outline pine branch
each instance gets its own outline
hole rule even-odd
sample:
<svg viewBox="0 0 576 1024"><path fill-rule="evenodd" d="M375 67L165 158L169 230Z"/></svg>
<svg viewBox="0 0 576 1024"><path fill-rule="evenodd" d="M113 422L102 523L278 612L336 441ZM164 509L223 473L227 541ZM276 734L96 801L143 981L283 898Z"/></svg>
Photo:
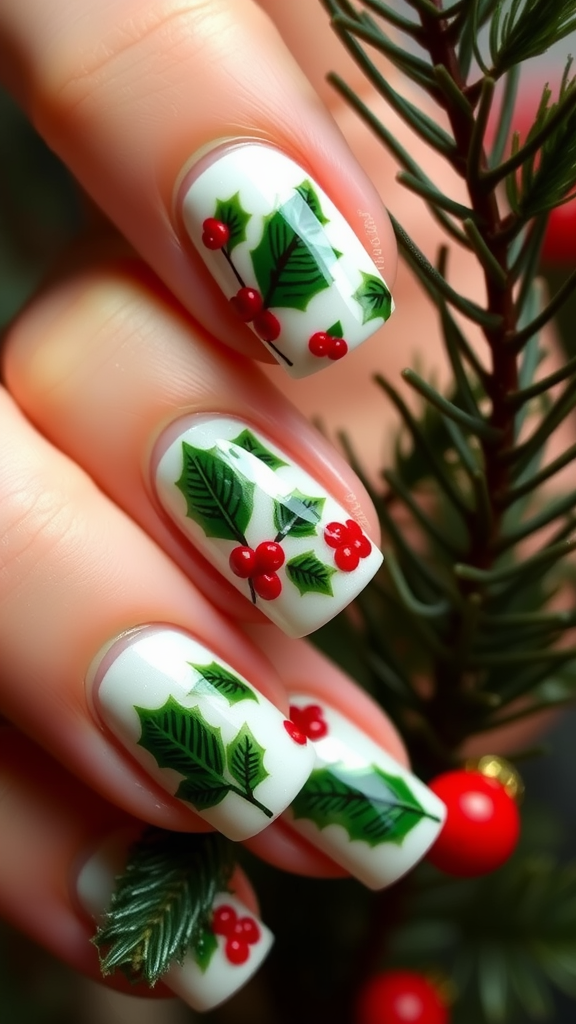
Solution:
<svg viewBox="0 0 576 1024"><path fill-rule="evenodd" d="M233 867L230 845L217 833L195 834L169 832L150 827L131 850L125 871L119 879L108 911L93 940L98 949L102 973L106 976L119 969L133 982L144 980L152 987L166 972L173 963L181 964L188 950L197 947L209 930L214 898L219 893L227 890Z"/></svg>

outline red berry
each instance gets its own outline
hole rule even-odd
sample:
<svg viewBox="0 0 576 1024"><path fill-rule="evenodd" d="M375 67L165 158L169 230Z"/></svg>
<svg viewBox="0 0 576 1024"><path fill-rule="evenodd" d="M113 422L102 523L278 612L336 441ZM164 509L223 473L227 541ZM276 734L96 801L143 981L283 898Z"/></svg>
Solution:
<svg viewBox="0 0 576 1024"><path fill-rule="evenodd" d="M230 303L235 312L241 320L248 322L254 319L254 317L262 311L263 305L262 297L257 290L249 287L242 287L235 296L230 299Z"/></svg>
<svg viewBox="0 0 576 1024"><path fill-rule="evenodd" d="M410 971L397 970L383 973L375 976L366 983L361 992L356 1009L355 1024L449 1024L448 1009L433 985L423 975Z"/></svg>
<svg viewBox="0 0 576 1024"><path fill-rule="evenodd" d="M303 709L291 705L289 709L289 715L292 722L303 733L306 725L306 717Z"/></svg>
<svg viewBox="0 0 576 1024"><path fill-rule="evenodd" d="M323 713L323 709L318 705L307 705L303 708L299 709L301 713L306 721L310 721L315 720L322 717Z"/></svg>
<svg viewBox="0 0 576 1024"><path fill-rule="evenodd" d="M456 876L471 877L487 873L499 867L510 857L516 846L520 831L520 817L517 805L500 782L477 771L456 770L440 775L429 783L431 789L447 806L447 820L428 856L429 861L442 871Z"/></svg>
<svg viewBox="0 0 576 1024"><path fill-rule="evenodd" d="M316 741L322 738L327 734L328 730L323 714L323 709L317 705L308 705L302 709L302 713L304 721L304 731L310 740Z"/></svg>
<svg viewBox="0 0 576 1024"><path fill-rule="evenodd" d="M280 595L282 588L282 584L277 574L273 572L260 574L253 577L252 581L255 591L260 598L264 600L274 600Z"/></svg>
<svg viewBox="0 0 576 1024"><path fill-rule="evenodd" d="M342 338L330 337L329 349L327 354L329 359L335 361L344 357L348 351L348 343Z"/></svg>
<svg viewBox="0 0 576 1024"><path fill-rule="evenodd" d="M232 572L237 576L243 579L250 578L254 573L256 566L256 558L254 550L246 546L239 546L233 549L229 557L229 564Z"/></svg>
<svg viewBox="0 0 576 1024"><path fill-rule="evenodd" d="M279 543L272 541L266 541L259 544L255 550L256 567L255 569L256 573L267 573L274 572L282 566L285 560L285 554L283 548Z"/></svg>
<svg viewBox="0 0 576 1024"><path fill-rule="evenodd" d="M351 519L347 519L345 524L349 533L350 538L354 540L362 538L363 534L362 530L360 526L355 520Z"/></svg>
<svg viewBox="0 0 576 1024"><path fill-rule="evenodd" d="M286 718L283 723L286 731L295 742L300 745L305 745L307 742L307 738L304 732L292 721Z"/></svg>
<svg viewBox="0 0 576 1024"><path fill-rule="evenodd" d="M248 943L244 939L233 937L228 939L225 945L225 954L230 963L236 965L240 965L246 962L250 952Z"/></svg>
<svg viewBox="0 0 576 1024"><path fill-rule="evenodd" d="M331 337L325 332L317 332L310 337L308 344L309 349L312 354L317 357L324 357L329 355L331 341L332 341Z"/></svg>
<svg viewBox="0 0 576 1024"><path fill-rule="evenodd" d="M237 914L233 907L229 905L223 904L214 911L212 919L212 930L216 935L229 936L233 936L237 921Z"/></svg>
<svg viewBox="0 0 576 1024"><path fill-rule="evenodd" d="M263 310L254 317L253 324L255 331L262 340L270 342L276 340L279 336L281 332L281 324L277 317L269 310Z"/></svg>
<svg viewBox="0 0 576 1024"><path fill-rule="evenodd" d="M367 537L363 536L362 537L354 540L352 546L357 552L360 558L364 558L368 556L371 552L372 546L370 542Z"/></svg>
<svg viewBox="0 0 576 1024"><path fill-rule="evenodd" d="M360 555L355 546L345 544L338 548L335 553L334 558L335 564L341 571L348 572L354 571L358 566L360 559Z"/></svg>
<svg viewBox="0 0 576 1024"><path fill-rule="evenodd" d="M230 231L227 225L215 218L207 218L203 223L203 229L202 242L208 249L215 250L223 248L229 240L230 235Z"/></svg>
<svg viewBox="0 0 576 1024"><path fill-rule="evenodd" d="M347 543L352 539L349 530L344 524L336 522L331 522L324 528L324 538L326 543L332 548L336 549Z"/></svg>
<svg viewBox="0 0 576 1024"><path fill-rule="evenodd" d="M256 921L248 915L237 920L234 930L233 937L240 939L246 943L250 944L254 944L260 940L260 929Z"/></svg>

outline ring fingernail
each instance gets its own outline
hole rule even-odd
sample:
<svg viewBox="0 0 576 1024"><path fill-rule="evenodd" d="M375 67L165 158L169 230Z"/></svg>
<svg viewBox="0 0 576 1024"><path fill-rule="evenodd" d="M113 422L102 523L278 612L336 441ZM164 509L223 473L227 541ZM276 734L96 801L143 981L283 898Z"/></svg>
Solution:
<svg viewBox="0 0 576 1024"><path fill-rule="evenodd" d="M94 707L107 726L158 783L197 812L216 829L232 840L243 840L261 831L284 810L303 784L312 767L314 753L304 736L294 737L292 726L276 707L239 674L200 643L179 630L162 627L145 627L116 641L104 655L91 680Z"/></svg>
<svg viewBox="0 0 576 1024"><path fill-rule="evenodd" d="M317 629L349 604L372 578L383 560L380 552L364 534L358 523L307 473L269 440L241 421L230 417L197 415L175 425L158 441L154 485L163 508L208 560L289 636L302 636Z"/></svg>
<svg viewBox="0 0 576 1024"><path fill-rule="evenodd" d="M120 964L126 969L143 972L142 957L146 957L146 944L155 945L157 956L169 946L170 934L178 925L171 911L176 902L181 915L188 903L206 897L194 876L199 847L207 838L190 834L171 834L150 828L134 843L133 829L111 834L84 863L77 876L75 887L80 906L99 924L98 943L104 971L114 971ZM273 944L272 932L231 892L218 892L205 908L205 919L195 941L190 942L181 963L176 962L160 975L163 982L197 1012L211 1010L235 994L258 970ZM146 889L145 905L131 898L128 907L123 881L133 888ZM121 912L117 918L113 913L115 906ZM196 912L197 906L191 905L189 912ZM144 932L140 940L138 927Z"/></svg>
<svg viewBox="0 0 576 1024"><path fill-rule="evenodd" d="M214 150L187 174L180 196L184 228L239 319L249 324L282 366L294 377L304 377L332 364L372 335L389 317L394 307L387 285L349 224L322 190L294 161L275 149L261 144L242 143Z"/></svg>
<svg viewBox="0 0 576 1024"><path fill-rule="evenodd" d="M392 758L369 737L338 712L314 698L298 695L291 698L290 716L297 728L313 741L317 756L315 767L284 817L293 828L370 888L379 889L392 884L413 867L427 852L442 828L446 812L444 805L424 784Z"/></svg>

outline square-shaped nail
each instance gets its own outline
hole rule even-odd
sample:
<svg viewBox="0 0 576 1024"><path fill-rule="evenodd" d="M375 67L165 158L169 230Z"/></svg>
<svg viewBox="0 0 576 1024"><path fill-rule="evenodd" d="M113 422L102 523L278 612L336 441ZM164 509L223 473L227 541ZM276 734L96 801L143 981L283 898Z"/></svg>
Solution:
<svg viewBox="0 0 576 1024"><path fill-rule="evenodd" d="M310 745L293 738L292 723L246 679L198 641L178 630L160 626L143 628L121 638L109 648L91 677L92 701L99 716L130 753L163 788L187 804L216 829L232 840L243 840L261 831L287 807L310 773L315 755Z"/></svg>
<svg viewBox="0 0 576 1024"><path fill-rule="evenodd" d="M371 579L381 565L382 555L347 512L319 483L260 432L233 417L197 415L172 426L159 441L156 449L154 481L159 500L172 519L209 561L289 636L300 637L317 629L348 605Z"/></svg>
<svg viewBox="0 0 576 1024"><path fill-rule="evenodd" d="M245 142L216 148L188 173L179 194L185 231L239 318L248 323L284 368L294 377L304 377L330 365L366 340L388 319L395 306L385 281L352 228L318 184L300 166L278 150L258 143Z"/></svg>
<svg viewBox="0 0 576 1024"><path fill-rule="evenodd" d="M445 806L421 781L392 758L368 736L336 710L307 696L297 694L291 698L291 718L303 734L314 740L316 766L284 817L294 829L370 888L379 889L394 883L422 859L440 832L446 815Z"/></svg>

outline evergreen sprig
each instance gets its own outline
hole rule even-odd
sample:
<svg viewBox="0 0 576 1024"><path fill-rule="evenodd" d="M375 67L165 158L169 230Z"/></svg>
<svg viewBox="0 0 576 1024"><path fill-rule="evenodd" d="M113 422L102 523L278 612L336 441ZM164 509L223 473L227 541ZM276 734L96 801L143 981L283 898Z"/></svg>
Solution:
<svg viewBox="0 0 576 1024"><path fill-rule="evenodd" d="M108 910L93 940L98 949L102 973L106 976L119 969L133 982L144 981L153 986L166 972L173 963L181 964L187 952L197 947L209 927L214 899L218 892L227 891L233 867L229 844L217 833L197 834L177 833L150 827L132 847L125 870L119 879Z"/></svg>

